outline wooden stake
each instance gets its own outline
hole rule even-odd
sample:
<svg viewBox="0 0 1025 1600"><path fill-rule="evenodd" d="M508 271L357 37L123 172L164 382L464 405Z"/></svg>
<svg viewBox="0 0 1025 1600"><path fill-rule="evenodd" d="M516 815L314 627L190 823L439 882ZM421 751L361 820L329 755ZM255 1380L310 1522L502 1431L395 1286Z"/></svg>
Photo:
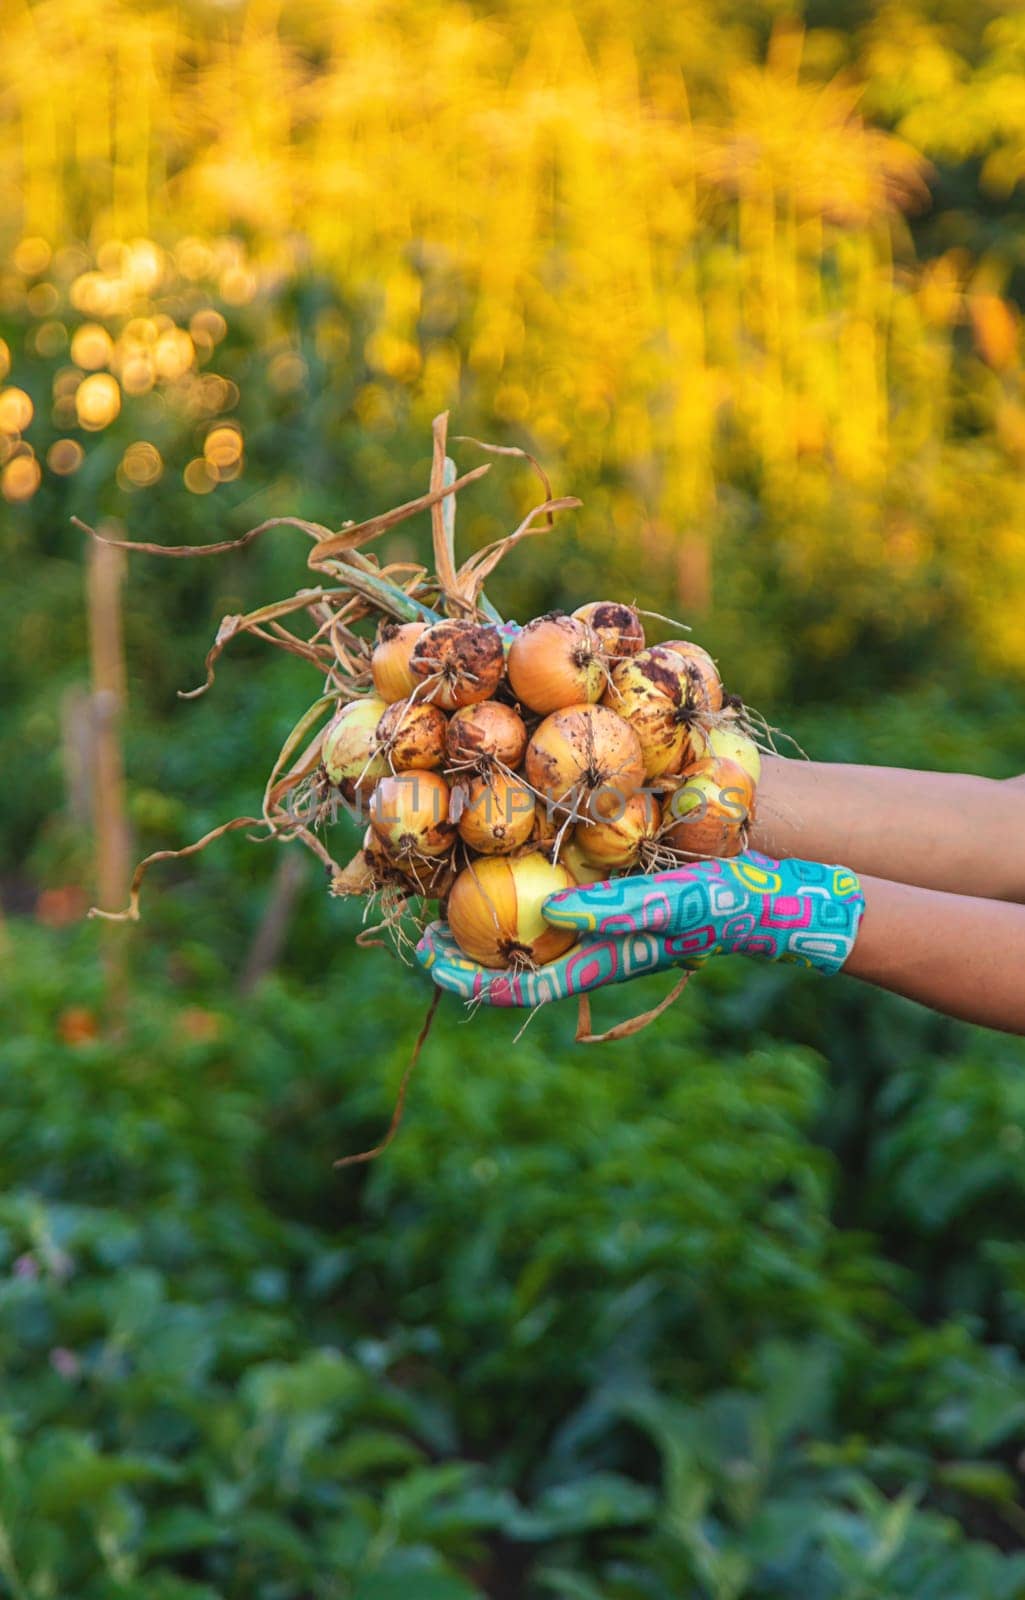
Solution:
<svg viewBox="0 0 1025 1600"><path fill-rule="evenodd" d="M104 544L93 543L88 547L87 590L92 690L90 720L92 739L92 805L95 846L95 873L98 905L104 910L120 910L126 902L130 872L130 849L126 812L120 732L120 721L125 699L125 675L120 591L124 568L123 552Z"/></svg>

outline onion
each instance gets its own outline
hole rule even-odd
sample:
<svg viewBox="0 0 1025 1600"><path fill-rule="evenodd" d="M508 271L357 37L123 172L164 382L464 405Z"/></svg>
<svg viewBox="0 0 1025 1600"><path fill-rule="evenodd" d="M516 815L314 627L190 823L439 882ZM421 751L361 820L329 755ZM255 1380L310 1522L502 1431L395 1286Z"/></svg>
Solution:
<svg viewBox="0 0 1025 1600"><path fill-rule="evenodd" d="M531 837L532 842L539 848L545 848L553 844L558 834L562 821L546 803L536 802L534 822Z"/></svg>
<svg viewBox="0 0 1025 1600"><path fill-rule="evenodd" d="M577 824L573 838L574 844L587 864L609 872L626 870L638 863L645 843L654 841L661 823L661 806L656 796L645 791L632 795L620 813L605 819Z"/></svg>
<svg viewBox="0 0 1025 1600"><path fill-rule="evenodd" d="M668 640L661 645L662 649L672 650L687 662L691 685L688 698L691 710L699 711L720 711L724 703L724 692L715 662L708 652L698 645L688 640Z"/></svg>
<svg viewBox="0 0 1025 1600"><path fill-rule="evenodd" d="M575 880L576 884L581 886L603 881L607 875L605 870L593 866L588 862L576 841L571 839L561 849L559 855L559 864L565 866Z"/></svg>
<svg viewBox="0 0 1025 1600"><path fill-rule="evenodd" d="M549 715L536 729L526 749L524 772L533 789L557 806L585 811L590 816L604 816L616 811L639 788L644 778L644 761L639 739L631 726L607 706L583 704L566 708Z"/></svg>
<svg viewBox="0 0 1025 1600"><path fill-rule="evenodd" d="M425 622L394 623L389 621L381 627L371 658L371 670L376 691L385 702L391 704L412 694L417 682L410 665L410 658L414 646L427 627Z"/></svg>
<svg viewBox="0 0 1025 1600"><path fill-rule="evenodd" d="M508 676L513 691L519 700L533 711L547 713L584 702L596 702L601 696L606 676L598 638L587 623L561 613L551 613L527 624L513 641L508 654Z"/></svg>
<svg viewBox="0 0 1025 1600"><path fill-rule="evenodd" d="M753 814L754 784L742 767L724 758L714 758L700 763L666 803L666 822L661 837L663 842L682 854L710 857L733 857L743 848L746 827Z"/></svg>
<svg viewBox="0 0 1025 1600"><path fill-rule="evenodd" d="M515 709L498 701L486 700L475 705L463 707L452 716L447 728L447 749L449 760L456 765L471 765L484 772L496 761L510 768L518 767L523 757L527 739L526 724Z"/></svg>
<svg viewBox="0 0 1025 1600"><path fill-rule="evenodd" d="M743 768L755 785L760 781L762 766L761 752L753 740L728 721L708 728L696 726L691 729L691 766L697 766L709 759L726 758Z"/></svg>
<svg viewBox="0 0 1025 1600"><path fill-rule="evenodd" d="M541 908L548 895L576 886L571 872L563 865L550 863L542 854L536 852L510 857L493 856L474 862L459 874L449 895L447 913L451 931L464 954L487 968L534 967L556 959L576 942L576 930L553 928L544 919Z"/></svg>
<svg viewBox="0 0 1025 1600"><path fill-rule="evenodd" d="M441 765L446 751L447 718L436 705L414 700L400 700L389 705L382 716L377 729L377 740L382 753L395 771L432 769Z"/></svg>
<svg viewBox="0 0 1025 1600"><path fill-rule="evenodd" d="M388 762L380 752L377 737L378 724L387 707L383 699L375 695L353 701L341 708L326 730L322 747L322 761L328 778L335 786L349 780L364 784L389 774Z"/></svg>
<svg viewBox="0 0 1025 1600"><path fill-rule="evenodd" d="M470 785L466 800L458 816L458 829L460 836L469 847L485 855L507 853L525 844L530 838L534 827L535 803L533 791L520 779L497 770L485 777L478 777Z"/></svg>
<svg viewBox="0 0 1025 1600"><path fill-rule="evenodd" d="M431 771L414 771L383 777L376 787L370 809L370 823L374 832L394 857L401 859L419 856L434 857L447 853L452 847L456 834L455 824L449 820L450 787L439 774Z"/></svg>
<svg viewBox="0 0 1025 1600"><path fill-rule="evenodd" d="M393 885L416 893L424 897L437 898L447 893L455 877L455 871L450 856L420 860L409 856L401 858L395 857L372 828L368 827L363 840L362 857L377 889Z"/></svg>
<svg viewBox="0 0 1025 1600"><path fill-rule="evenodd" d="M687 760L690 750L689 723L691 719L691 707L689 702L690 680L687 666L675 652L656 645L620 662L613 669L611 682L603 701L613 708L634 727L642 747L646 776L653 777L678 772Z"/></svg>
<svg viewBox="0 0 1025 1600"><path fill-rule="evenodd" d="M573 616L589 625L597 636L604 655L612 662L635 654L646 646L644 631L638 612L631 606L615 602L593 602L576 609Z"/></svg>
<svg viewBox="0 0 1025 1600"><path fill-rule="evenodd" d="M425 687L425 697L446 711L489 699L502 679L505 657L501 638L494 626L465 619L446 619L427 627L415 642L410 657L410 666L414 675Z"/></svg>

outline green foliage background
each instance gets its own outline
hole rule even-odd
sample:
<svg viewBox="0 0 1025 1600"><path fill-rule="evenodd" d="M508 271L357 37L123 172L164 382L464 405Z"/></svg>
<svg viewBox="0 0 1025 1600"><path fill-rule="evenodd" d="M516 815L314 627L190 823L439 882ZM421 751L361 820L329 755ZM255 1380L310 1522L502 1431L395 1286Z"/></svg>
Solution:
<svg viewBox="0 0 1025 1600"><path fill-rule="evenodd" d="M310 255L272 268L272 223L251 214L168 215L166 250L187 226L229 230L255 273L249 298L171 272L138 314L220 307L228 329L212 361L237 388L246 470L205 496L181 481L210 424L166 391L133 398L106 430L86 434L51 409L67 350L41 348L39 304L68 331L84 319L71 290L112 225L91 168L70 210L76 228L98 219L83 256L3 273L0 332L37 416L27 436L41 461L56 438L80 439L84 465L5 506L0 614L0 871L9 931L0 990L0 1596L26 1600L872 1600L1010 1600L1025 1595L1025 1050L856 987L721 962L641 1039L583 1050L558 1009L529 1023L441 1010L398 1142L375 1168L334 1174L332 1159L375 1142L386 1121L426 1000L425 984L379 950L356 951L357 912L327 900L311 866L279 969L247 998L237 983L274 878L276 855L237 838L150 881L139 927L55 926L40 891L91 890L91 841L66 804L66 694L87 675L82 547L68 517L113 518L158 543L207 543L280 511L338 524L411 497L427 480L431 384L380 353L382 328L393 340L396 272L420 274L425 300L401 335L422 353L451 345L453 430L532 447L588 508L502 571L493 598L511 616L612 593L687 616L736 688L818 756L1010 775L1025 768L1020 646L1019 393L1021 19L1011 7L925 4L808 8L802 82L852 72L870 125L901 138L929 163L930 202L908 218L861 217L821 258L845 316L849 241L891 254L897 315L882 337L889 426L876 467L852 465L826 407L826 444L767 455L739 399L700 447L676 414L630 455L616 407L669 405L643 367L611 395L613 418L565 438L544 415L581 402L558 365L512 374L529 403L511 416L508 375L472 360L486 291L377 218L388 247L354 276L332 258L328 212L312 217ZM202 564L133 560L125 583L128 794L137 851L182 844L256 800L272 754L315 688L306 667L239 642L206 700L181 704L219 619L302 583L304 547L282 529L245 553ZM630 26L646 94L662 106L658 65L680 59L699 118L727 105L735 76L771 56L776 7L702 5L661 29L642 15ZM699 279L680 257L679 296L706 308L749 257L723 194L698 208ZM526 472L503 465L459 512L467 546L514 524L533 494ZM238 48L302 48L316 78L317 7L262 10ZM126 447L143 436L159 447L166 471L144 491L117 479ZM702 455L707 504L651 477L669 447L682 459ZM527 330L561 322L557 227ZM599 299L560 334L569 371L616 308ZM753 391L765 378L765 344L749 326L726 377ZM960 309L909 334L910 307L945 283ZM165 26L165 13L108 4L114 38ZM574 15L604 74L611 29L601 6ZM526 4L486 18L524 49L540 20ZM221 24L189 7L197 60L214 60ZM916 408L936 382L939 327L947 409L941 425ZM64 1L25 9L42 28L83 18ZM478 9L435 7L420 28L478 21ZM39 229L3 189L14 235ZM104 976L111 949L126 972L120 992ZM300 382L281 381L281 355L299 358ZM780 97L780 128L808 106ZM711 567L693 576L695 534ZM367 9L394 28L403 8Z"/></svg>

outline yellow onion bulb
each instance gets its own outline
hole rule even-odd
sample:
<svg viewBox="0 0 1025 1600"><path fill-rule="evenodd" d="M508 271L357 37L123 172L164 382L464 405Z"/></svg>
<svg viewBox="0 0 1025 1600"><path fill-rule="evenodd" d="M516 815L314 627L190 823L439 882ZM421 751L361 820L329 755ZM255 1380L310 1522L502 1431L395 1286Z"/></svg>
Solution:
<svg viewBox="0 0 1025 1600"><path fill-rule="evenodd" d="M527 730L522 718L514 708L498 701L486 700L456 710L449 722L447 730L447 755L453 765L478 767L483 773L494 761L512 769L518 768L523 757L527 740Z"/></svg>
<svg viewBox="0 0 1025 1600"><path fill-rule="evenodd" d="M392 885L427 898L437 898L447 893L455 877L455 869L450 855L421 859L411 855L395 856L371 827L367 827L364 837L361 855L375 888L380 889Z"/></svg>
<svg viewBox="0 0 1025 1600"><path fill-rule="evenodd" d="M735 763L723 758L714 758L700 763L665 803L665 821L659 842L684 855L725 858L737 855L743 847L747 827L753 816L754 786L748 773Z"/></svg>
<svg viewBox="0 0 1025 1600"><path fill-rule="evenodd" d="M700 646L688 640L674 640L664 641L660 648L673 651L687 663L690 685L687 698L689 708L697 712L722 710L724 702L724 691L715 662L709 653Z"/></svg>
<svg viewBox="0 0 1025 1600"><path fill-rule="evenodd" d="M377 735L379 748L394 771L427 770L441 766L446 754L447 718L436 705L414 700L395 701L385 709L378 726Z"/></svg>
<svg viewBox="0 0 1025 1600"><path fill-rule="evenodd" d="M686 764L690 753L690 731L691 711L687 699L690 683L687 666L675 653L656 645L622 661L614 667L604 701L630 723L639 738L643 753L646 776L656 777L677 772Z"/></svg>
<svg viewBox="0 0 1025 1600"><path fill-rule="evenodd" d="M505 659L501 636L493 625L478 623L468 619L446 619L427 627L414 643L410 658L410 666L415 678L424 686L421 696L448 712L491 698L503 675Z"/></svg>
<svg viewBox="0 0 1025 1600"><path fill-rule="evenodd" d="M583 886L603 881L609 875L605 869L593 866L585 857L579 845L572 838L559 849L559 863L567 868L578 886Z"/></svg>
<svg viewBox="0 0 1025 1600"><path fill-rule="evenodd" d="M603 654L611 662L636 654L646 646L645 634L639 615L634 607L622 603L602 601L589 603L576 609L573 616L589 625L598 638Z"/></svg>
<svg viewBox="0 0 1025 1600"><path fill-rule="evenodd" d="M524 764L525 777L537 793L557 808L575 810L590 817L609 815L617 809L643 784L645 774L643 754L637 734L616 712L603 705L583 704L562 709L546 717L534 732L528 744Z"/></svg>
<svg viewBox="0 0 1025 1600"><path fill-rule="evenodd" d="M641 858L644 845L655 840L661 824L661 804L655 795L642 791L632 795L620 812L610 817L577 824L572 841L587 863L606 872L625 871L635 866Z"/></svg>
<svg viewBox="0 0 1025 1600"><path fill-rule="evenodd" d="M526 844L533 832L535 817L535 798L532 791L521 779L496 769L487 776L474 779L469 786L458 816L458 832L464 843L484 855L505 854Z"/></svg>
<svg viewBox="0 0 1025 1600"><path fill-rule="evenodd" d="M377 693L388 705L407 698L413 693L418 681L412 670L410 660L413 648L428 626L425 622L404 623L388 622L381 627L371 658L371 672Z"/></svg>
<svg viewBox="0 0 1025 1600"><path fill-rule="evenodd" d="M390 770L387 761L380 751L377 736L378 723L387 708L383 699L375 695L355 700L342 707L327 728L322 745L322 760L327 777L334 784L339 786L347 781L362 786L386 775Z"/></svg>
<svg viewBox="0 0 1025 1600"><path fill-rule="evenodd" d="M483 857L460 872L448 896L447 913L449 925L458 945L469 958L490 969L542 966L566 952L577 940L576 930L551 927L544 919L541 908L548 895L577 886L571 872L562 864L554 864L537 851L520 855Z"/></svg>
<svg viewBox="0 0 1025 1600"><path fill-rule="evenodd" d="M586 622L564 614L553 613L529 622L515 638L510 646L507 667L510 685L518 700L535 712L546 714L572 705L599 701L606 680L599 639Z"/></svg>
<svg viewBox="0 0 1025 1600"><path fill-rule="evenodd" d="M697 765L706 760L723 758L734 762L748 774L753 784L757 785L760 780L762 768L761 752L754 740L728 721L707 728L696 726L691 729L691 765Z"/></svg>
<svg viewBox="0 0 1025 1600"><path fill-rule="evenodd" d="M434 771L412 771L385 776L376 786L369 811L371 828L393 856L400 859L441 856L451 851L457 830L449 818L450 792L446 780Z"/></svg>

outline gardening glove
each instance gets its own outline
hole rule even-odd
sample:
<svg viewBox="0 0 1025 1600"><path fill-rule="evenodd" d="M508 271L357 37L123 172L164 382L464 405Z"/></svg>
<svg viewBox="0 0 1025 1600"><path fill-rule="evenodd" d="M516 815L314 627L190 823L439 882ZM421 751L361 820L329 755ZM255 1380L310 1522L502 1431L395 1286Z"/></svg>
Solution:
<svg viewBox="0 0 1025 1600"><path fill-rule="evenodd" d="M649 876L624 877L554 894L544 903L544 917L555 926L580 930L581 940L567 954L533 972L493 971L471 961L459 950L446 923L434 922L426 929L415 953L436 984L463 997L498 1006L531 1007L660 970L698 967L715 954L743 954L758 959L793 963L833 976L843 967L854 945L865 903L857 876L846 868L794 860L777 861L752 851L731 860L707 860Z"/></svg>

